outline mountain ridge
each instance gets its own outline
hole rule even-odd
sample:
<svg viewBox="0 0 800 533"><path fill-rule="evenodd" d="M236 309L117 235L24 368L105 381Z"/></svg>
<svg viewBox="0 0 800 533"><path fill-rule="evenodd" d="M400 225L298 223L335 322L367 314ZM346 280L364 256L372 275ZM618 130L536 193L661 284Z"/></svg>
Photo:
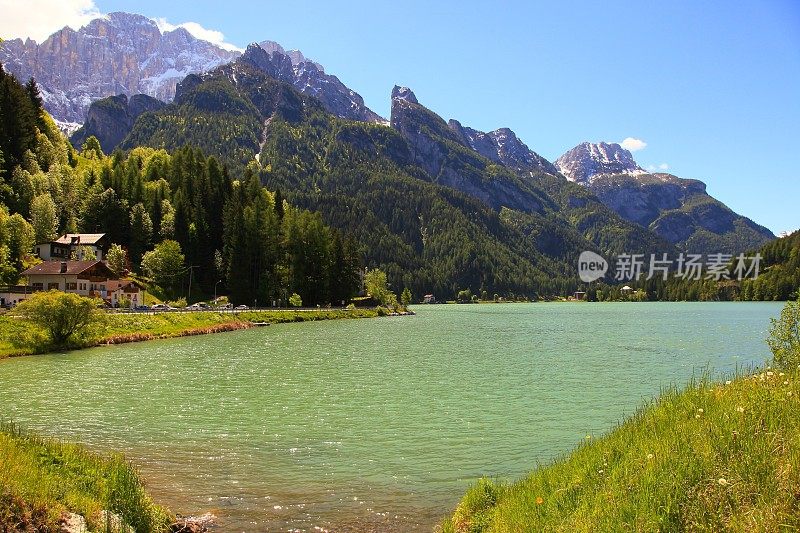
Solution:
<svg viewBox="0 0 800 533"><path fill-rule="evenodd" d="M699 180L681 178L667 173L648 173L635 161L631 152L614 143L592 143L584 142L564 153L556 162L556 167L569 179L589 189L605 204L624 218L651 230L680 248L693 253L739 253L760 247L775 237L770 230L735 212L707 193L706 184Z"/></svg>

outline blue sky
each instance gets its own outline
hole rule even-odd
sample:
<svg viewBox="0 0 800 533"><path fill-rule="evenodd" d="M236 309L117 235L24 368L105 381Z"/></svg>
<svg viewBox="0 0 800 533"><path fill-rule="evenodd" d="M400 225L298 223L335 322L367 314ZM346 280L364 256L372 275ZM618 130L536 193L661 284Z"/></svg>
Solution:
<svg viewBox="0 0 800 533"><path fill-rule="evenodd" d="M800 227L798 159L800 155L800 3L795 0L767 0L748 2L511 2L442 2L407 0L400 2L260 1L192 2L75 0L103 12L130 11L176 24L191 21L224 34L225 41L243 47L250 42L269 39L304 52L363 96L368 106L388 117L390 92L394 83L411 87L421 102L442 116L482 130L510 126L531 148L552 160L581 141L619 141L632 136L648 145L633 154L642 167L668 165L671 174L706 181L710 193L734 209L777 232Z"/></svg>

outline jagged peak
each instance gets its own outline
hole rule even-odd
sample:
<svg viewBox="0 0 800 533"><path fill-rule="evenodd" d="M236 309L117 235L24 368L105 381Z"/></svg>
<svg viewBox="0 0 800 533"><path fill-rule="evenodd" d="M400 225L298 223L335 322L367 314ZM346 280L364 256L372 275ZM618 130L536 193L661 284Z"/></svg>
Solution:
<svg viewBox="0 0 800 533"><path fill-rule="evenodd" d="M419 104L418 100L413 92L410 88L403 86L399 86L395 85L392 91L391 97L393 101L396 100L400 100L415 104Z"/></svg>
<svg viewBox="0 0 800 533"><path fill-rule="evenodd" d="M556 166L569 180L584 184L591 183L596 176L607 174L624 174L637 175L647 173L634 159L632 153L617 143L600 142L596 143L588 142L583 142L566 152L556 160Z"/></svg>

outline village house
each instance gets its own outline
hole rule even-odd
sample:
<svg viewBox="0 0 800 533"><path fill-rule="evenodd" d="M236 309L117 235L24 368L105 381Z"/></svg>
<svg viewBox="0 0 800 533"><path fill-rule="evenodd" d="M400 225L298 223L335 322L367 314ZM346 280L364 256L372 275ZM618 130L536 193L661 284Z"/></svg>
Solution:
<svg viewBox="0 0 800 533"><path fill-rule="evenodd" d="M22 272L27 281L27 286L3 288L0 293L4 306L15 305L27 298L33 293L41 291L57 290L89 297L101 298L109 305L117 307L125 300L133 308L143 303L143 286L134 280L119 280L104 262L97 260L91 261L45 261Z"/></svg>
<svg viewBox="0 0 800 533"><path fill-rule="evenodd" d="M106 291L106 282L115 277L113 273L106 264L98 260L91 261L46 261L23 271L22 275L28 280L28 285L35 291L57 290L79 294L85 296L100 297L101 291Z"/></svg>
<svg viewBox="0 0 800 533"><path fill-rule="evenodd" d="M80 261L86 260L87 252L94 255L94 259L101 261L105 260L110 244L104 232L97 234L66 234L51 242L37 244L35 247L35 253L44 261L65 261L74 259Z"/></svg>
<svg viewBox="0 0 800 533"><path fill-rule="evenodd" d="M12 285L10 286L0 286L0 306L5 307L10 307L14 306L31 296L32 291L31 287L23 285Z"/></svg>
<svg viewBox="0 0 800 533"><path fill-rule="evenodd" d="M143 304L143 296L144 286L134 280L107 280L104 299L113 307L122 307L123 303L127 302L127 307L134 308Z"/></svg>

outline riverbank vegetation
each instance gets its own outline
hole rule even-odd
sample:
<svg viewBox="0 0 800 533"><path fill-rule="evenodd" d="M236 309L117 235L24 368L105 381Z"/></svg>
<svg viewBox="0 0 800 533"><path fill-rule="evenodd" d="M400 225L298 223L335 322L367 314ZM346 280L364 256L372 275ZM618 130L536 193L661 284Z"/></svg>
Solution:
<svg viewBox="0 0 800 533"><path fill-rule="evenodd" d="M610 433L597 439L589 435L573 453L540 468L511 485L483 478L469 489L451 516L442 523L440 532L605 531L723 531L787 531L800 529L800 399L800 369L799 302L790 302L771 328L769 343L775 354L772 366L719 383L705 379L691 383L683 392L672 388L664 391L658 400L644 407Z"/></svg>
<svg viewBox="0 0 800 533"><path fill-rule="evenodd" d="M148 495L138 473L121 455L106 456L89 452L81 446L31 435L10 424L0 422L0 531L60 532L67 519L82 520L75 515L83 516L90 531L106 531L109 523L119 520L137 531L158 532L167 531L174 518L167 510L155 505Z"/></svg>
<svg viewBox="0 0 800 533"><path fill-rule="evenodd" d="M41 293L13 311L0 317L0 357L44 353L59 350L88 347L103 344L112 344L229 331L248 328L256 324L270 324L351 318L370 318L385 314L386 310L353 308L341 309L256 310L239 312L221 311L210 311L142 313L107 313L94 308L94 302L87 298L53 291L48 293ZM71 306L73 299L87 300L91 305Z"/></svg>

